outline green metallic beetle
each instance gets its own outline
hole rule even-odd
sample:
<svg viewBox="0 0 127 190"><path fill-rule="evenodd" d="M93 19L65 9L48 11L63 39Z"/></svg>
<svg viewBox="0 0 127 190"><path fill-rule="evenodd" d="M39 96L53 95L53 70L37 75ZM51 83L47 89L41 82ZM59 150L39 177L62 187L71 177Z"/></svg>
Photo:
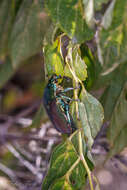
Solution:
<svg viewBox="0 0 127 190"><path fill-rule="evenodd" d="M69 134L73 133L76 129L76 127L72 117L69 110L70 106L70 102L73 101L70 97L65 96L65 93L71 90L76 89L74 88L69 88L63 89L61 85L60 87L58 80L62 78L59 74L58 76L54 74L49 80L47 85L44 91L43 99L43 103L49 117L55 128L60 132L64 134Z"/></svg>

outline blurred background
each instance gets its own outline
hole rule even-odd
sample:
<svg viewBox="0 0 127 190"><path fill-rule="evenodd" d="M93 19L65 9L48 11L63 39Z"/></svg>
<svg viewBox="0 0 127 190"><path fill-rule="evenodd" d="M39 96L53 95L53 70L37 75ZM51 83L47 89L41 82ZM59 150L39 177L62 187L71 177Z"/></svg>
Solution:
<svg viewBox="0 0 127 190"><path fill-rule="evenodd" d="M54 147L61 142L61 134L54 129L46 114L42 104L43 91L46 85L44 63L44 57L42 51L43 46L41 41L45 42L45 37L51 40L50 36L53 32L54 26L44 10L43 1L29 0L30 1L22 0L0 0L0 190L41 190L41 185L48 168L51 153ZM96 161L95 175L98 177L102 190L127 190L127 149L125 148L123 152L109 160L103 166L103 163L109 150L106 135L106 129L109 123L105 122L96 138L92 149L92 153ZM105 85L98 90L90 89L88 85L88 89L95 97L99 98L104 91ZM86 85L90 84L94 82L96 69L91 69L88 65L88 74L90 74L90 79ZM91 41L88 45L91 46ZM89 61L93 64L92 60Z"/></svg>

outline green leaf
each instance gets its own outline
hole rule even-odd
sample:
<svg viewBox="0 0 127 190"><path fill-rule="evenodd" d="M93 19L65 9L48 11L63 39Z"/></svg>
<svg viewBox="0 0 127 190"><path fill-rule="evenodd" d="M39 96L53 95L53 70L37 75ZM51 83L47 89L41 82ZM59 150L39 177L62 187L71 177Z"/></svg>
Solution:
<svg viewBox="0 0 127 190"><path fill-rule="evenodd" d="M72 184L72 186L75 188L73 189L79 190L84 186L87 180L87 173L85 168L84 167L83 163L80 161L78 165L76 166L72 172L71 177L70 175L70 180Z"/></svg>
<svg viewBox="0 0 127 190"><path fill-rule="evenodd" d="M47 73L49 76L55 73L58 75L60 74L62 77L64 73L64 64L62 58L60 54L59 46L59 42L60 41L56 40L53 45L47 45L45 48L45 64Z"/></svg>
<svg viewBox="0 0 127 190"><path fill-rule="evenodd" d="M79 190L84 186L87 180L87 173L85 168L84 167L83 163L80 161L78 165L75 167L70 176L70 180L72 185L74 188L74 189ZM90 157L88 149L86 144L84 140L85 139L82 139L83 145L83 153L86 161L90 170L92 171L94 167L92 159ZM78 132L77 134L73 136L72 141L74 147L78 155L79 155L79 141L78 137L79 139Z"/></svg>
<svg viewBox="0 0 127 190"><path fill-rule="evenodd" d="M78 141L78 134L76 133L72 138L72 142L69 140L65 141L67 142L62 143L56 147L52 155L51 160L50 167L46 177L45 178L42 188L43 189L45 189L60 188L62 184L65 189L66 186L73 189L80 190L85 184L87 180L87 172L81 160L76 165L71 172L69 170L77 160L79 155ZM93 169L93 164L91 160L89 159L88 154L89 154L87 150L87 149L84 148L84 156L89 168L90 168L91 172ZM83 139L84 144L85 146L85 142Z"/></svg>
<svg viewBox="0 0 127 190"><path fill-rule="evenodd" d="M90 150L88 150L88 147L84 139L82 139L83 145L83 153L87 163L91 171L92 169L93 171L94 165L94 163ZM72 140L73 145L78 155L80 154L79 149L80 149L79 144L79 137L77 132L73 137Z"/></svg>
<svg viewBox="0 0 127 190"><path fill-rule="evenodd" d="M46 27L46 25L43 21L42 12L42 3L37 0L32 0L26 1L24 0L18 12L14 26L12 32L11 37L9 42L9 46L11 55L12 61L14 67L18 67L19 63L25 60L31 56L34 55L41 50L43 34ZM43 27L43 31L42 29Z"/></svg>
<svg viewBox="0 0 127 190"><path fill-rule="evenodd" d="M116 105L120 95L124 87L124 85L127 80L127 76L126 71L127 71L126 67L127 69L127 64L123 64L121 65L117 68L112 76L112 79L110 83L104 92L101 98L101 100L100 100L104 108L105 116L105 120L110 120L114 110L115 106Z"/></svg>
<svg viewBox="0 0 127 190"><path fill-rule="evenodd" d="M115 65L119 65L118 64L126 61L127 59L127 42L126 44L127 38L127 1L125 1L117 0L115 4L113 13L112 22L108 30L102 30L100 33L100 43L101 49L103 53L104 66L104 70L111 69L108 71L115 69Z"/></svg>
<svg viewBox="0 0 127 190"><path fill-rule="evenodd" d="M104 117L103 109L99 101L87 92L83 90L82 89L80 96L80 100L82 101L78 104L79 106L79 113L81 122L84 130L84 134L86 138L87 144L90 149L93 143L94 139L99 131L103 121Z"/></svg>
<svg viewBox="0 0 127 190"><path fill-rule="evenodd" d="M52 155L51 160L50 167L46 177L43 184L42 189L46 189L48 190L50 187L54 182L57 178L60 178L66 174L66 173L72 165L77 159L77 155L75 151L71 142L67 141L65 143L61 143L61 144L57 146Z"/></svg>
<svg viewBox="0 0 127 190"><path fill-rule="evenodd" d="M13 67L12 66L10 59L7 57L5 62L1 65L0 66L0 88L2 88L5 83L11 78L15 71Z"/></svg>
<svg viewBox="0 0 127 190"><path fill-rule="evenodd" d="M80 43L90 39L93 37L93 33L91 29L89 29L83 18L83 14L81 9L80 4L78 0L65 0L59 1L61 0L57 0L51 1L53 0L47 0L46 5L46 7L54 22L66 33L69 37L75 39L73 40L79 43Z"/></svg>
<svg viewBox="0 0 127 190"><path fill-rule="evenodd" d="M57 189L62 190L74 190L67 180L65 179L67 178L63 177L55 181L55 183L51 186L50 190L59 190Z"/></svg>
<svg viewBox="0 0 127 190"><path fill-rule="evenodd" d="M78 78L83 81L84 80L86 79L87 75L87 67L84 61L81 57L79 48L78 47L78 46L73 47L75 48L70 47L69 49L68 47L68 51L67 60L69 60L69 64L72 69L73 67L73 70ZM69 78L72 78L72 73L71 73L69 68L67 63L64 70L65 76L71 77Z"/></svg>
<svg viewBox="0 0 127 190"><path fill-rule="evenodd" d="M96 85L94 85L96 81L100 75L99 76L100 72L100 65L97 60L97 59L93 54L90 49L89 47L84 44L83 43L80 47L81 51L81 56L83 60L84 60L87 67L87 75L88 75L85 81L84 82L85 87L88 91L89 90L93 87L95 86L96 88Z"/></svg>
<svg viewBox="0 0 127 190"><path fill-rule="evenodd" d="M123 150L123 148L127 146L127 114L127 90L125 87L123 91L122 91L116 106L113 114L111 120L110 126L108 127L108 131L107 135L109 142L111 146L111 149L108 155L108 157L111 157L116 154Z"/></svg>
<svg viewBox="0 0 127 190"><path fill-rule="evenodd" d="M5 56L8 52L8 42L12 26L12 23L14 14L13 14L14 12L13 5L12 1L8 0L1 0L0 5L0 56Z"/></svg>

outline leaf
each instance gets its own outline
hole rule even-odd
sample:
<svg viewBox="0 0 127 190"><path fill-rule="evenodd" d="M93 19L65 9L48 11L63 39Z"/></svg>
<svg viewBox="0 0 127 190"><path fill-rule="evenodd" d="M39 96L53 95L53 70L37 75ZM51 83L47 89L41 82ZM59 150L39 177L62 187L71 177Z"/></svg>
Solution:
<svg viewBox="0 0 127 190"><path fill-rule="evenodd" d="M83 128L85 133L84 132L86 139L87 144L88 142L89 149L91 147L94 141L91 133L91 128L89 124L88 118L87 117L87 113L85 107L85 106L82 102L80 103L79 104L79 113Z"/></svg>
<svg viewBox="0 0 127 190"><path fill-rule="evenodd" d="M18 12L14 26L12 32L11 37L9 42L9 46L11 55L12 61L14 67L18 67L19 63L25 60L31 56L34 55L41 50L43 34L45 30L46 26L42 18L45 16L45 20L46 18L46 17L43 12L43 15L42 12L42 6L41 2L38 1L40 0L32 0L26 1L24 0Z"/></svg>
<svg viewBox="0 0 127 190"><path fill-rule="evenodd" d="M80 54L79 56L78 52L73 52L74 56L73 60L74 58L74 63L73 61L74 64L75 72L78 78L83 81L84 80L86 79L87 75L87 70L86 69L87 67L84 61L83 59L82 61Z"/></svg>
<svg viewBox="0 0 127 190"><path fill-rule="evenodd" d="M108 29L111 24L112 20L113 11L116 0L115 0L111 1L111 2L109 6L106 10L102 19L101 25L105 28L103 29Z"/></svg>
<svg viewBox="0 0 127 190"><path fill-rule="evenodd" d="M2 88L7 81L11 78L15 71L11 64L11 62L9 58L7 56L5 63L3 63L0 67L0 88Z"/></svg>
<svg viewBox="0 0 127 190"><path fill-rule="evenodd" d="M101 126L103 122L104 116L103 109L101 105L98 100L91 95L87 92L83 90L82 89L80 96L81 103L80 101L79 106L79 113L81 122L84 130L84 134L86 138L87 142L89 148L92 148L91 147L93 143L94 139L99 131Z"/></svg>
<svg viewBox="0 0 127 190"><path fill-rule="evenodd" d="M94 163L90 150L88 150L88 147L83 137L82 141L83 145L83 153L85 158L90 170L92 171L94 167ZM80 149L79 144L79 137L77 132L72 138L72 142L75 149L78 155L80 154L79 149Z"/></svg>
<svg viewBox="0 0 127 190"><path fill-rule="evenodd" d="M57 146L52 155L51 160L50 167L46 177L43 184L42 189L46 189L48 190L52 184L53 184L55 180L64 176L71 166L77 159L77 155L72 145L69 141L64 142L66 143L61 143L61 144Z"/></svg>
<svg viewBox="0 0 127 190"><path fill-rule="evenodd" d="M84 167L83 163L80 161L78 165L75 167L70 176L70 180L71 182L73 188L74 186L74 189L79 190L83 187L84 187L87 180L87 172L85 168ZM85 139L82 139L83 145L83 151L84 157L87 163L90 170L92 171L94 167L92 159L90 157L89 151L87 150L87 146L84 140ZM72 142L75 149L78 155L79 155L79 141L78 137L79 139L78 133L74 135L72 139Z"/></svg>
<svg viewBox="0 0 127 190"><path fill-rule="evenodd" d="M14 12L13 8L13 4L14 3L10 2L10 0L1 0L0 5L0 56L4 57L7 54L8 50L8 41L12 27L13 15L14 17L13 10Z"/></svg>
<svg viewBox="0 0 127 190"><path fill-rule="evenodd" d="M83 0L84 7L84 11L86 22L88 25L88 26L93 27L94 25L94 0Z"/></svg>
<svg viewBox="0 0 127 190"><path fill-rule="evenodd" d="M55 36L57 27L52 21L51 23L46 31L45 35L44 36L43 44L45 45L50 44L51 45L54 38L55 38L54 34Z"/></svg>
<svg viewBox="0 0 127 190"><path fill-rule="evenodd" d="M124 85L127 80L127 76L126 72L127 64L121 64L115 71L113 75L112 74L112 79L110 83L104 92L101 98L101 100L100 100L104 108L105 116L105 120L110 120L114 110L115 106L116 105L120 95L124 87Z"/></svg>
<svg viewBox="0 0 127 190"><path fill-rule="evenodd" d="M84 167L82 162L80 160L80 163L76 166L72 172L71 177L70 175L70 180L72 184L72 187L75 189L80 190L85 184L87 180L87 173L85 168Z"/></svg>
<svg viewBox="0 0 127 190"><path fill-rule="evenodd" d="M112 116L110 125L108 129L107 135L109 142L111 146L111 149L108 155L108 157L111 157L116 154L123 150L123 148L127 146L127 137L126 139L127 133L127 100L126 96L127 94L127 90L125 87L123 91L122 91L118 101L117 102L117 106L116 104L114 112Z"/></svg>
<svg viewBox="0 0 127 190"><path fill-rule="evenodd" d="M47 73L49 76L55 73L58 75L59 75L63 76L64 72L64 64L62 58L60 54L60 51L58 47L59 47L59 42L60 41L56 40L53 45L49 45L45 46L45 64Z"/></svg>
<svg viewBox="0 0 127 190"><path fill-rule="evenodd" d="M55 181L53 185L52 185L50 189L53 190L59 190L57 189L64 190L74 190L67 180L65 179L67 178L63 177Z"/></svg>
<svg viewBox="0 0 127 190"><path fill-rule="evenodd" d="M81 57L80 52L78 46L73 47L75 48L70 47L69 49L68 47L68 52L67 59L69 60L69 64L72 69L73 67L73 70L78 78L83 81L84 80L86 79L87 75L87 71L86 69L87 67L84 61ZM72 73L71 73L69 68L67 64L66 65L64 70L65 76L71 77L69 78L72 78Z"/></svg>
<svg viewBox="0 0 127 190"><path fill-rule="evenodd" d="M78 139L78 134L75 134L72 138L73 143L69 140L66 140L66 142L62 143L55 148L55 150L54 150L51 158L50 167L46 177L45 177L42 189L61 189L62 184L63 185L63 189L70 188L80 190L85 184L87 180L87 172L82 162L80 160L70 173L70 167L72 170L73 165L77 160L79 156ZM90 168L91 172L93 169L93 164L90 159L89 160L87 153L88 153L84 148L84 156L89 168Z"/></svg>
<svg viewBox="0 0 127 190"><path fill-rule="evenodd" d="M51 1L53 0L47 0L46 5L46 7L52 19L65 33L77 43L77 42L80 43L90 39L93 37L93 33L91 29L89 29L83 18L82 11L79 4L78 0L73 0L67 1L69 0L65 0L59 1L61 0L57 0Z"/></svg>
<svg viewBox="0 0 127 190"><path fill-rule="evenodd" d="M103 56L104 64L104 71L110 68L114 69L114 65L117 64L117 65L126 61L127 59L126 53L127 51L127 42L126 44L127 38L127 21L126 23L127 17L127 1L125 1L117 0L114 7L113 13L112 22L108 30L102 30L100 33L100 44ZM108 72L107 73L108 75Z"/></svg>
<svg viewBox="0 0 127 190"><path fill-rule="evenodd" d="M81 50L81 56L83 60L84 60L87 67L87 75L88 75L85 81L84 82L85 87L88 91L89 90L93 87L95 86L96 88L96 85L94 85L96 81L100 75L99 76L100 70L100 64L98 64L97 58L93 55L90 49L90 47L89 49L86 45L82 44L80 48Z"/></svg>

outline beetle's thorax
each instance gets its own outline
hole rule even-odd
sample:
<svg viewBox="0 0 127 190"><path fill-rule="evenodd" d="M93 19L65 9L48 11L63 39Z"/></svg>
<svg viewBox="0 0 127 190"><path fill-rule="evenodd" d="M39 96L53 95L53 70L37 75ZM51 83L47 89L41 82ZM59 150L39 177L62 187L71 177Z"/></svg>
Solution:
<svg viewBox="0 0 127 190"><path fill-rule="evenodd" d="M50 92L50 98L52 99L56 98L56 96L64 89L57 83L50 83L49 85L48 83L48 88Z"/></svg>

